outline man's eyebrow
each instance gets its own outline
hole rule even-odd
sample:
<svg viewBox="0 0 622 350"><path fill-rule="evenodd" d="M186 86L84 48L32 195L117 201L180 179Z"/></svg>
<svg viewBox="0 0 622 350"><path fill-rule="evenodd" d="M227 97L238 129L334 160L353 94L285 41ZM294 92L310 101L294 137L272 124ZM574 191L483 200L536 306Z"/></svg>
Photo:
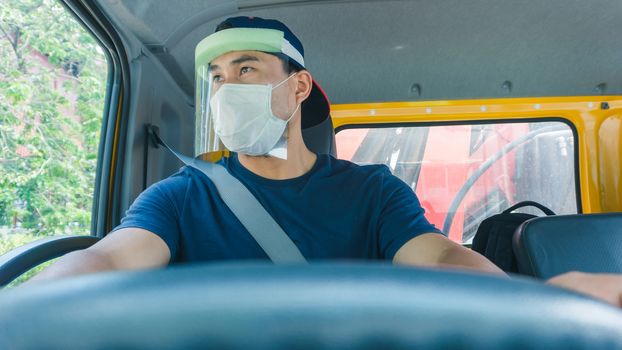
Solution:
<svg viewBox="0 0 622 350"><path fill-rule="evenodd" d="M259 58L249 55L242 55L242 56L230 62L230 64L233 64L238 65L245 62L249 61L253 61L260 62Z"/></svg>
<svg viewBox="0 0 622 350"><path fill-rule="evenodd" d="M245 62L252 61L256 62L260 62L260 59L254 56L248 55L243 55L231 61L229 64L234 65L238 65ZM218 65L210 64L208 70L211 72L220 68Z"/></svg>

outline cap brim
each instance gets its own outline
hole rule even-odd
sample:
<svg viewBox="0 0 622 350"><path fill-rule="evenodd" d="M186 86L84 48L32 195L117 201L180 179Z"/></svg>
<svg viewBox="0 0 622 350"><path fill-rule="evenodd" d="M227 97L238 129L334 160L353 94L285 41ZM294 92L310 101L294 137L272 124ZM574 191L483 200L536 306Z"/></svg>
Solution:
<svg viewBox="0 0 622 350"><path fill-rule="evenodd" d="M314 79L311 92L308 98L302 103L301 110L302 115L301 126L302 129L310 128L319 124L326 120L330 115L330 104L325 92Z"/></svg>

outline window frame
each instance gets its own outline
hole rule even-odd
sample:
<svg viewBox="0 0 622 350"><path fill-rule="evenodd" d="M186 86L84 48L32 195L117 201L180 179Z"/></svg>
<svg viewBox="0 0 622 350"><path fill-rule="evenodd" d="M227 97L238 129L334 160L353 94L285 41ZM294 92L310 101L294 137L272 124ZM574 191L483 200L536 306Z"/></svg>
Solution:
<svg viewBox="0 0 622 350"><path fill-rule="evenodd" d="M122 172L123 157L125 146L125 138L121 137L127 130L127 118L121 118L129 113L129 66L125 49L121 38L102 11L94 1L88 0L57 0L68 12L79 23L88 31L99 44L106 57L108 65L108 74L103 111L94 187L90 235L102 238L111 230L114 219L114 203L120 200L119 192Z"/></svg>

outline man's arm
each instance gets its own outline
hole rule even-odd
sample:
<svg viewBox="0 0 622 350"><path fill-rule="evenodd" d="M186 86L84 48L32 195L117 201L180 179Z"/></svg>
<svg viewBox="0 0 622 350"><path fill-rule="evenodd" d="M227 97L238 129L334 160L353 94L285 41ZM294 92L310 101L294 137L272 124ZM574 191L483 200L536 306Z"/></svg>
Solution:
<svg viewBox="0 0 622 350"><path fill-rule="evenodd" d="M73 252L65 255L32 279L27 284L43 281L78 275L113 270L147 269L166 266L170 259L170 251L166 243L157 235L147 230L136 228L124 228L110 234L92 246L87 249Z"/></svg>
<svg viewBox="0 0 622 350"><path fill-rule="evenodd" d="M408 265L455 268L473 270L501 275L506 275L503 271L483 256L469 249L465 248L441 235L433 233L426 233L412 239L400 248L393 259L393 263ZM622 307L622 274L601 274L570 272L549 279L546 283L586 295L609 303L615 306Z"/></svg>
<svg viewBox="0 0 622 350"><path fill-rule="evenodd" d="M425 233L410 240L406 243L398 250L393 259L393 264L455 268L472 270L501 275L506 275L503 271L487 259L478 253L462 246L437 233Z"/></svg>

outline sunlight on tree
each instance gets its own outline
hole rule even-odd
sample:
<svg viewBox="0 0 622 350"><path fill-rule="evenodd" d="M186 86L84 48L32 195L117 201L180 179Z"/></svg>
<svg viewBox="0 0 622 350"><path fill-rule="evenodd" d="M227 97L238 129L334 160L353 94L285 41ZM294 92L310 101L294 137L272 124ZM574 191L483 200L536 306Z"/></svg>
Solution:
<svg viewBox="0 0 622 350"><path fill-rule="evenodd" d="M89 234L97 155L107 79L107 65L106 58L95 39L58 2L51 0L3 0L0 4L0 228L1 254L14 246L10 241L25 243L24 238L32 239L62 233Z"/></svg>

